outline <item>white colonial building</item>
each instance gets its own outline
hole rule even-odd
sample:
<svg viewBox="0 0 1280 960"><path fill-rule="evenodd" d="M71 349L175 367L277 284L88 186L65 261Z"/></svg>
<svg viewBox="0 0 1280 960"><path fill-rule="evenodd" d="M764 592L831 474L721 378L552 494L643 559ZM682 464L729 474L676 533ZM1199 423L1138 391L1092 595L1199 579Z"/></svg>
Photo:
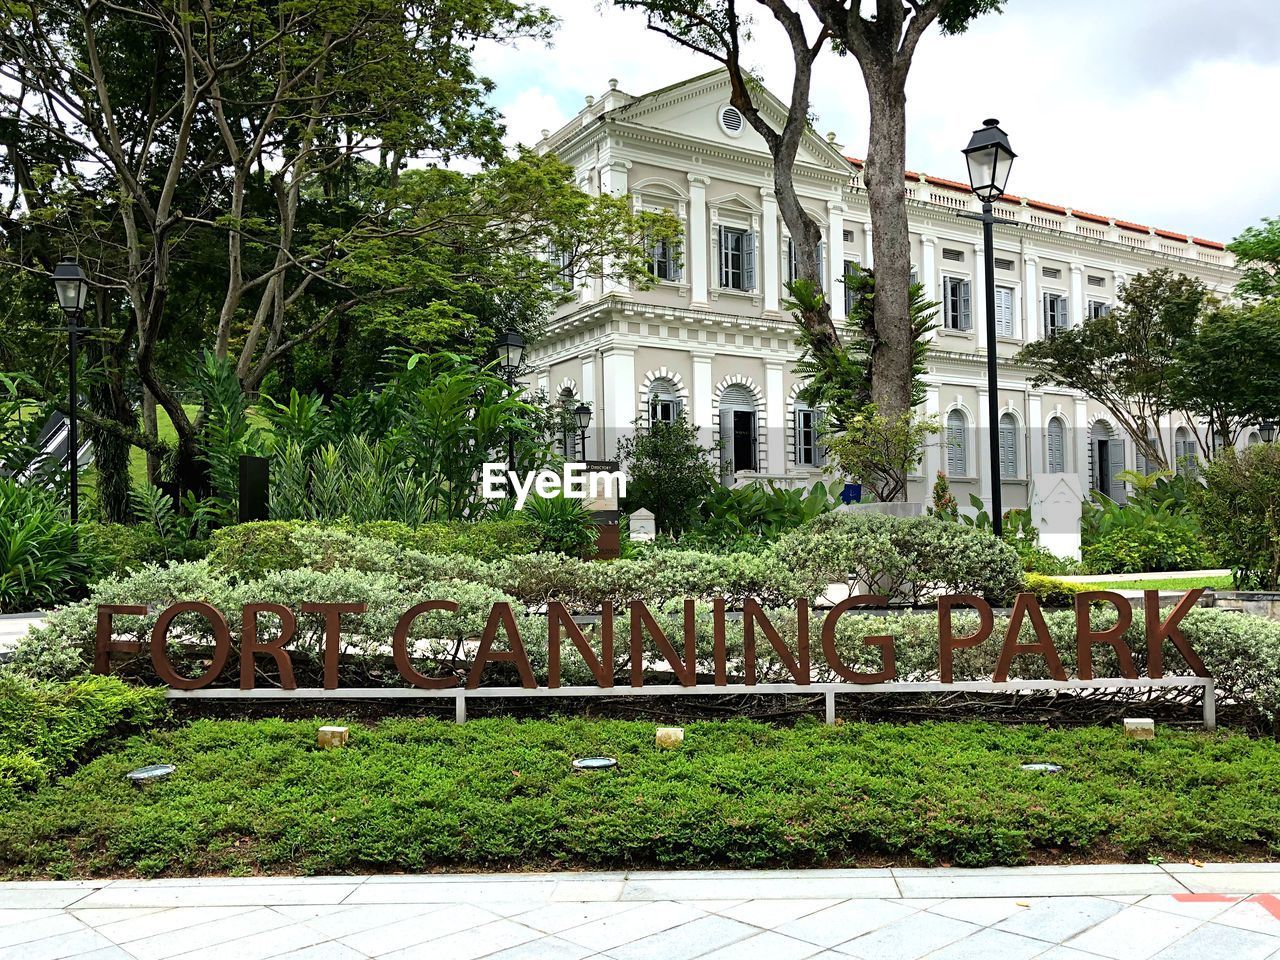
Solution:
<svg viewBox="0 0 1280 960"><path fill-rule="evenodd" d="M559 131L546 131L537 148L569 162L584 190L631 197L637 208L670 210L685 224L683 262L656 250L656 286L644 291L590 277L573 277L575 301L556 313L543 339L530 349L531 385L594 410L585 457L611 459L617 438L652 417L669 418L682 409L707 438L720 437L725 476L737 482L767 477L793 486L820 478L824 453L815 441L814 414L797 401L795 327L783 304L790 267L788 234L772 188L772 161L766 146L729 102L727 76L720 70L637 97L623 93L614 82ZM1110 308L1126 278L1162 266L1197 277L1219 294L1228 295L1238 278L1231 255L1219 243L1029 199L1008 196L996 212L1018 223L995 228L1000 422L1005 506L1027 506L1034 474L1075 473L1081 486L1124 497L1113 475L1124 468L1143 469L1135 449L1095 400L1071 391L1029 386L1030 372L1011 360L1025 343ZM962 505L971 493L990 499L984 323L979 292L984 288L981 226L956 214L980 209L967 185L911 173L906 181L913 267L929 298L942 303L929 356L925 411L939 416L944 428L911 484L910 500L924 501L935 472L945 470ZM824 281L839 320L844 314L843 276L857 265L872 266L871 224L858 161L844 156L837 142L809 134L793 172L798 191L823 234ZM1176 417L1161 425L1169 449L1188 454L1196 448L1196 425ZM786 107L768 97L762 111L781 123Z"/></svg>

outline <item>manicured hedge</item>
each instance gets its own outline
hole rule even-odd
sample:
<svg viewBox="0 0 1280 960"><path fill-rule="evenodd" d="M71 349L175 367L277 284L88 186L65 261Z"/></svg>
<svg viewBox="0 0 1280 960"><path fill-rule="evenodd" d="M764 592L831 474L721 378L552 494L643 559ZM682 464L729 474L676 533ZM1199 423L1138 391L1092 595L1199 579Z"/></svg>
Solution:
<svg viewBox="0 0 1280 960"><path fill-rule="evenodd" d="M150 725L163 715L166 709L163 689L130 686L113 677L89 676L65 684L32 682L20 676L0 674L0 801L19 789L37 786L101 746L110 737Z"/></svg>
<svg viewBox="0 0 1280 960"><path fill-rule="evenodd" d="M938 863L977 867L1047 860L1276 859L1280 854L1280 751L1264 739L1162 730L1152 743L1128 742L1116 726L1064 729L967 723L800 725L790 728L743 721L689 724L681 750L658 750L652 723L575 720L533 722L394 720L363 727L336 716L311 722L202 720L162 734L138 736L0 816L0 874L10 877L298 873L329 874L455 869L792 867ZM139 792L123 781L128 769L162 760L177 764L174 776ZM336 720L352 726L351 741L343 750L316 750L316 727ZM569 769L575 756L618 757L617 771L582 776ZM1020 764L1046 761L1063 765L1058 775L1027 773Z"/></svg>

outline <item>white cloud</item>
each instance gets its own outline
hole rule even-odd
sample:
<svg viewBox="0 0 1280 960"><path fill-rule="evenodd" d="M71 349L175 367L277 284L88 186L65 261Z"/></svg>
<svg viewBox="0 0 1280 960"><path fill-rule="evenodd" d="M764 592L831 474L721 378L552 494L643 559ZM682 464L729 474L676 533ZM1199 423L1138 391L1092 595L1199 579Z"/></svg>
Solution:
<svg viewBox="0 0 1280 960"><path fill-rule="evenodd" d="M908 86L908 167L955 179L965 179L960 149L984 117L999 116L1019 155L1009 189L1015 193L1224 241L1263 216L1280 213L1280 180L1274 176L1275 157L1280 156L1280 127L1267 118L1280 83L1280 49L1270 42L1280 31L1280 4L1270 0L1216 0L1210 13L1199 0L1009 0L1005 14L982 19L961 36L931 35L921 44ZM555 128L579 110L585 95L600 95L614 77L627 92L640 93L706 71L714 63L645 29L643 16L586 0L548 0L562 22L553 46L481 51L481 67L499 83L495 101L509 121L511 141L535 142L542 127ZM851 154L865 153L867 114L861 77L854 60L823 52L816 69L812 100L820 134L832 129ZM769 22L759 22L750 63L784 100L791 85L791 60L778 30Z"/></svg>

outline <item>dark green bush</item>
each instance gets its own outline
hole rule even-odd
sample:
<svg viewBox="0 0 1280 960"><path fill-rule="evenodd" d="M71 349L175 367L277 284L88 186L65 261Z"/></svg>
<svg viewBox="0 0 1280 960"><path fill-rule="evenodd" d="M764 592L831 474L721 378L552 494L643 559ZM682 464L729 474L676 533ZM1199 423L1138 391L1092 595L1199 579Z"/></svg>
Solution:
<svg viewBox="0 0 1280 960"><path fill-rule="evenodd" d="M94 580L109 576L123 576L136 570L145 564L199 559L209 550L209 541L199 539L165 538L151 525L139 523L131 525L111 523L85 522L79 526L81 548L92 568Z"/></svg>
<svg viewBox="0 0 1280 960"><path fill-rule="evenodd" d="M295 569L303 565L303 551L294 541L294 533L304 525L301 521L267 521L239 524L214 531L208 556L212 567L249 579L256 579L271 571Z"/></svg>
<svg viewBox="0 0 1280 960"><path fill-rule="evenodd" d="M1225 449L1204 467L1205 485L1193 491L1192 499L1201 528L1223 562L1231 567L1236 586L1243 589L1280 590L1280 443L1252 445L1239 454L1233 447Z"/></svg>
<svg viewBox="0 0 1280 960"><path fill-rule="evenodd" d="M53 494L40 487L24 486L9 478L0 478L0 613L19 612L54 606L82 592L89 578L89 565L76 545L75 530Z"/></svg>
<svg viewBox="0 0 1280 960"><path fill-rule="evenodd" d="M39 683L13 674L0 674L0 794L37 785L96 752L108 738L152 724L167 713L164 689L129 686L115 677L89 676L66 683Z"/></svg>
<svg viewBox="0 0 1280 960"><path fill-rule="evenodd" d="M354 529L360 535L384 540L397 546L425 553L456 554L483 560L499 560L535 552L539 545L539 533L533 521L521 515L513 515L508 518L430 523L415 527L392 521L378 521L356 525Z"/></svg>
<svg viewBox="0 0 1280 960"><path fill-rule="evenodd" d="M1084 566L1093 574L1139 573L1203 569L1213 566L1215 560L1194 522L1181 519L1170 519L1165 522L1144 527L1119 527L1088 542L1081 548Z"/></svg>

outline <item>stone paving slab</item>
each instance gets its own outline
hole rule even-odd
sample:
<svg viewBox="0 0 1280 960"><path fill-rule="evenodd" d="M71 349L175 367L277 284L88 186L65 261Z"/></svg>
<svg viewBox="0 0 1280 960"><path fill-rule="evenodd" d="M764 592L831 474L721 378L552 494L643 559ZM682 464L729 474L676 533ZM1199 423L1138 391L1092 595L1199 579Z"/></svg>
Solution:
<svg viewBox="0 0 1280 960"><path fill-rule="evenodd" d="M0 883L0 960L549 960L1120 960L1280 960L1280 864L1173 864L1015 868L565 873L296 878L284 877Z"/></svg>

